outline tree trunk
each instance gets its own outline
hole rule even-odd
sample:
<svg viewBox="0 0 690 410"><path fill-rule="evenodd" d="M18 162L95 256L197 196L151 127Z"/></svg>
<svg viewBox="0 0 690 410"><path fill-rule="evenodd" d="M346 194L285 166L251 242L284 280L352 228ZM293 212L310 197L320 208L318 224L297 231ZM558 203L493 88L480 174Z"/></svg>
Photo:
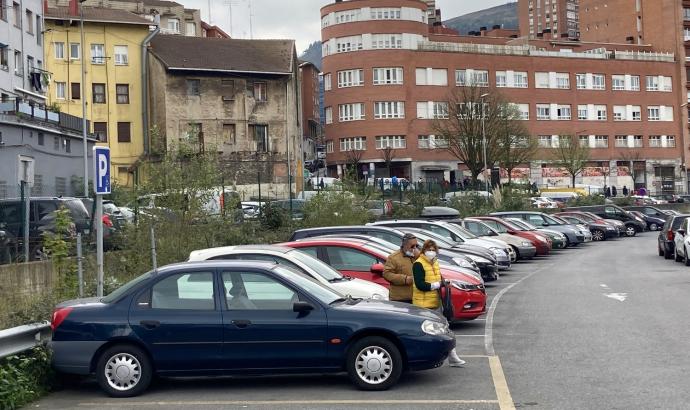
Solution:
<svg viewBox="0 0 690 410"><path fill-rule="evenodd" d="M575 189L575 185L576 175L573 174L572 177L572 188Z"/></svg>

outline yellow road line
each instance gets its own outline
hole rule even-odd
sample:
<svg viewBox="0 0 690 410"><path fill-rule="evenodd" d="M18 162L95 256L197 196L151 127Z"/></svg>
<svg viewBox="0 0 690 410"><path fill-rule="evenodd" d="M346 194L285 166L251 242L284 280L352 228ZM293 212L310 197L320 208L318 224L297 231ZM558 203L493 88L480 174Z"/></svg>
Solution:
<svg viewBox="0 0 690 410"><path fill-rule="evenodd" d="M296 400L292 401L288 400L284 401L259 400L257 401L149 401L145 402L141 401L121 401L89 402L79 403L79 407L96 406L100 408L109 406L122 408L123 407L164 406L209 406L272 405L400 405L409 404L428 405L451 404L498 404L499 400Z"/></svg>
<svg viewBox="0 0 690 410"><path fill-rule="evenodd" d="M490 356L489 361L492 377L498 400L498 403L501 410L515 410L515 406L509 390L505 376L498 356Z"/></svg>

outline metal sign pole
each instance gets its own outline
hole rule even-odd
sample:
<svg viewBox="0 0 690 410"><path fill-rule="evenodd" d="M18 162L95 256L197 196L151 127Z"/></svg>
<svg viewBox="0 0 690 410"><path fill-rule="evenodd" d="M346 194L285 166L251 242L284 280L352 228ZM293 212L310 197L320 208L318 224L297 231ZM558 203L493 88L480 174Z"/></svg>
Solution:
<svg viewBox="0 0 690 410"><path fill-rule="evenodd" d="M96 195L96 213L95 224L97 232L97 274L98 272L97 281L97 296L102 298L103 294L104 273L103 266L103 232L104 228L103 219L103 208L102 195Z"/></svg>
<svg viewBox="0 0 690 410"><path fill-rule="evenodd" d="M23 237L24 245L23 243L24 262L29 262L29 238L30 216L30 194L28 184L25 180L21 182L21 188L24 208L23 217L24 215L23 226Z"/></svg>
<svg viewBox="0 0 690 410"><path fill-rule="evenodd" d="M103 147L93 147L94 171L94 189L96 196L96 209L94 223L97 235L97 296L102 298L103 294L104 275L103 262L103 232L105 228L103 221L103 195L111 194L110 177L110 152L109 148Z"/></svg>
<svg viewBox="0 0 690 410"><path fill-rule="evenodd" d="M83 265L82 242L82 234L78 232L77 237L77 251L78 273L78 281L79 297L82 298L83 296Z"/></svg>

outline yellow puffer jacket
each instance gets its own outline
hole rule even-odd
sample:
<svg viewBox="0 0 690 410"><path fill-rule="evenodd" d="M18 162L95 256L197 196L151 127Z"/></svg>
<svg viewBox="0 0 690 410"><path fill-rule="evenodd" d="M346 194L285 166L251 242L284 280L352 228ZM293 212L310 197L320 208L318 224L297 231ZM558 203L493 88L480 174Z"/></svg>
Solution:
<svg viewBox="0 0 690 410"><path fill-rule="evenodd" d="M424 291L418 289L417 286L413 286L413 304L416 306L431 309L436 309L440 307L440 298L438 293L436 290ZM425 256L421 255L417 260L423 267L425 272L425 282L430 283L440 282L442 279L438 260L434 260L433 264L428 261Z"/></svg>

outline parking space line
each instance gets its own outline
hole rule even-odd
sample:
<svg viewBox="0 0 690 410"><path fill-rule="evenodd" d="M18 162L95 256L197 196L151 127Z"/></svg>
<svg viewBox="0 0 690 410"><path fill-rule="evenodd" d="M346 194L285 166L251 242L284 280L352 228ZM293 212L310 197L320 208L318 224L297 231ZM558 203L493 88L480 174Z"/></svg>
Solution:
<svg viewBox="0 0 690 410"><path fill-rule="evenodd" d="M515 410L514 402L510 393L504 373L498 356L491 356L488 358L491 371L491 374L498 399L500 410Z"/></svg>
<svg viewBox="0 0 690 410"><path fill-rule="evenodd" d="M88 402L79 403L78 406L83 407L105 407L109 406L121 408L122 406L129 407L139 407L156 406L160 407L175 406L240 406L263 405L343 405L404 405L408 404L425 405L456 404L500 404L498 400L293 400L274 401L270 400L244 401L197 401L134 401L123 403L122 401Z"/></svg>
<svg viewBox="0 0 690 410"><path fill-rule="evenodd" d="M466 335L457 334L455 335L456 339L458 337L485 337L485 335Z"/></svg>

